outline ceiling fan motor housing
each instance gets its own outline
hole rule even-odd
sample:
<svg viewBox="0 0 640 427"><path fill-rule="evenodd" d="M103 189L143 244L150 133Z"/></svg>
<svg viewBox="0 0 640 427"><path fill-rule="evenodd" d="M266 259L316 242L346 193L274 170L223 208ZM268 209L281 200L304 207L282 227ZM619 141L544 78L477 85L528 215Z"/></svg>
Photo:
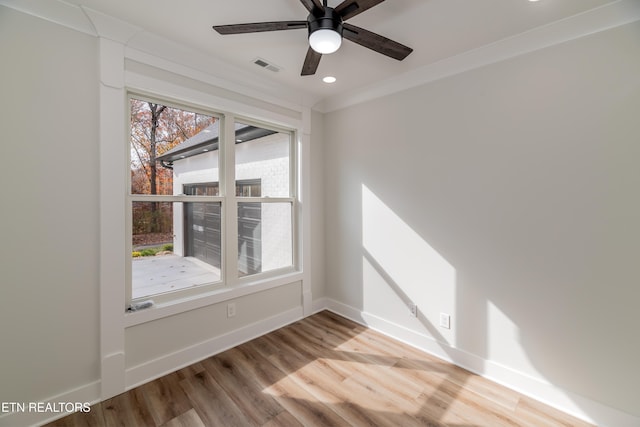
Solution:
<svg viewBox="0 0 640 427"><path fill-rule="evenodd" d="M307 17L308 25L308 33L310 37L314 32L323 29L336 31L342 38L343 32L343 28L342 19L338 13L336 13L334 9L330 7L324 7L322 14L317 16L312 13Z"/></svg>

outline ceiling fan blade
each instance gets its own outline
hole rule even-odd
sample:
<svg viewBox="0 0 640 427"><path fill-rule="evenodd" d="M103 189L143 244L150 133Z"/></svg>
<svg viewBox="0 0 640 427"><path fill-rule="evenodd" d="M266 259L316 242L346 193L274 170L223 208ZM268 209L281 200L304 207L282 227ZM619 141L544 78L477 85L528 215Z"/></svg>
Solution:
<svg viewBox="0 0 640 427"><path fill-rule="evenodd" d="M344 23L343 26L343 37L360 45L400 61L406 58L413 50L413 49L385 37L350 24Z"/></svg>
<svg viewBox="0 0 640 427"><path fill-rule="evenodd" d="M385 0L345 0L339 5L334 10L341 16L343 20L349 19L375 6L384 1Z"/></svg>
<svg viewBox="0 0 640 427"><path fill-rule="evenodd" d="M322 3L318 0L300 0L301 2L307 10L311 13L315 15L317 15L320 13L324 10Z"/></svg>
<svg viewBox="0 0 640 427"><path fill-rule="evenodd" d="M314 75L319 65L320 60L323 54L318 53L309 46L302 69L301 74L303 76Z"/></svg>
<svg viewBox="0 0 640 427"><path fill-rule="evenodd" d="M251 23L241 24L221 25L213 26L214 30L223 35L250 33L261 32L286 30L307 28L307 21L279 21L277 22L271 22Z"/></svg>

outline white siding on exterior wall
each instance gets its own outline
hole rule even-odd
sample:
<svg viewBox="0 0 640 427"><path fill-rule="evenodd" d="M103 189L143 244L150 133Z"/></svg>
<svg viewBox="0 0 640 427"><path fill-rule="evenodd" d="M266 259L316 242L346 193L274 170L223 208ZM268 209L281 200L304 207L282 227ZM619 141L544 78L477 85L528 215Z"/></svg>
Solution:
<svg viewBox="0 0 640 427"><path fill-rule="evenodd" d="M200 183L210 183L219 181L219 151L213 151L176 161L173 166L174 177L173 182L173 189L174 195L183 194L183 187L185 184ZM182 203L174 203L173 227L174 233L174 253L181 256L185 256L184 237L184 212Z"/></svg>
<svg viewBox="0 0 640 427"><path fill-rule="evenodd" d="M262 196L277 197L289 197L289 134L277 133L259 139L236 145L236 180L261 179Z"/></svg>
<svg viewBox="0 0 640 427"><path fill-rule="evenodd" d="M247 142L236 144L236 181L261 180L261 196L280 197L288 197L290 192L289 164L290 160L290 134L277 133ZM289 265L291 261L291 246L292 236L290 206L281 204L262 204L262 270L266 271ZM219 181L219 151L212 151L174 162L174 194L182 194L184 184L210 183ZM174 253L184 256L184 217L181 202L174 205Z"/></svg>

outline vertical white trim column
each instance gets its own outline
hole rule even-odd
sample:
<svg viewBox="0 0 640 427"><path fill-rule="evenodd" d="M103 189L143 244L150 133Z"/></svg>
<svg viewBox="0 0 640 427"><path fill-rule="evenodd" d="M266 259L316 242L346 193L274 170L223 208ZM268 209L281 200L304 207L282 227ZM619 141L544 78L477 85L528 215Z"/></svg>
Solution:
<svg viewBox="0 0 640 427"><path fill-rule="evenodd" d="M99 134L100 156L100 323L101 383L101 396L103 400L112 397L125 391L124 324L125 297L125 261L122 250L125 246L125 234L126 148L125 142L126 134L125 105L126 93L124 85L124 45L104 38L99 38L100 98L100 129Z"/></svg>
<svg viewBox="0 0 640 427"><path fill-rule="evenodd" d="M301 249L301 263L303 271L302 294L302 303L304 316L308 316L313 313L312 300L311 273L312 269L311 230L312 215L311 198L311 108L305 107L302 112L302 133L299 138L298 162L299 172L299 202L300 209L298 217L301 223L299 228L302 242Z"/></svg>

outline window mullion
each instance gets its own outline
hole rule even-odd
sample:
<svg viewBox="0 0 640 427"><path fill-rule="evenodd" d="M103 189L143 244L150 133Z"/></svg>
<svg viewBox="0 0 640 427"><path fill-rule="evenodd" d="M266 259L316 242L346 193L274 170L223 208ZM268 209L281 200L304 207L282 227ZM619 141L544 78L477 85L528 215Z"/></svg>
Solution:
<svg viewBox="0 0 640 427"><path fill-rule="evenodd" d="M225 199L223 197L213 196L203 196L181 195L131 195L130 197L132 202L221 202Z"/></svg>
<svg viewBox="0 0 640 427"><path fill-rule="evenodd" d="M222 128L220 145L222 166L221 183L222 193L226 201L224 205L223 253L224 273L224 280L228 285L232 285L236 283L238 276L238 235L237 202L235 186L235 117L232 115L225 115Z"/></svg>
<svg viewBox="0 0 640 427"><path fill-rule="evenodd" d="M295 199L291 197L243 197L239 198L239 202L250 203L293 203Z"/></svg>

